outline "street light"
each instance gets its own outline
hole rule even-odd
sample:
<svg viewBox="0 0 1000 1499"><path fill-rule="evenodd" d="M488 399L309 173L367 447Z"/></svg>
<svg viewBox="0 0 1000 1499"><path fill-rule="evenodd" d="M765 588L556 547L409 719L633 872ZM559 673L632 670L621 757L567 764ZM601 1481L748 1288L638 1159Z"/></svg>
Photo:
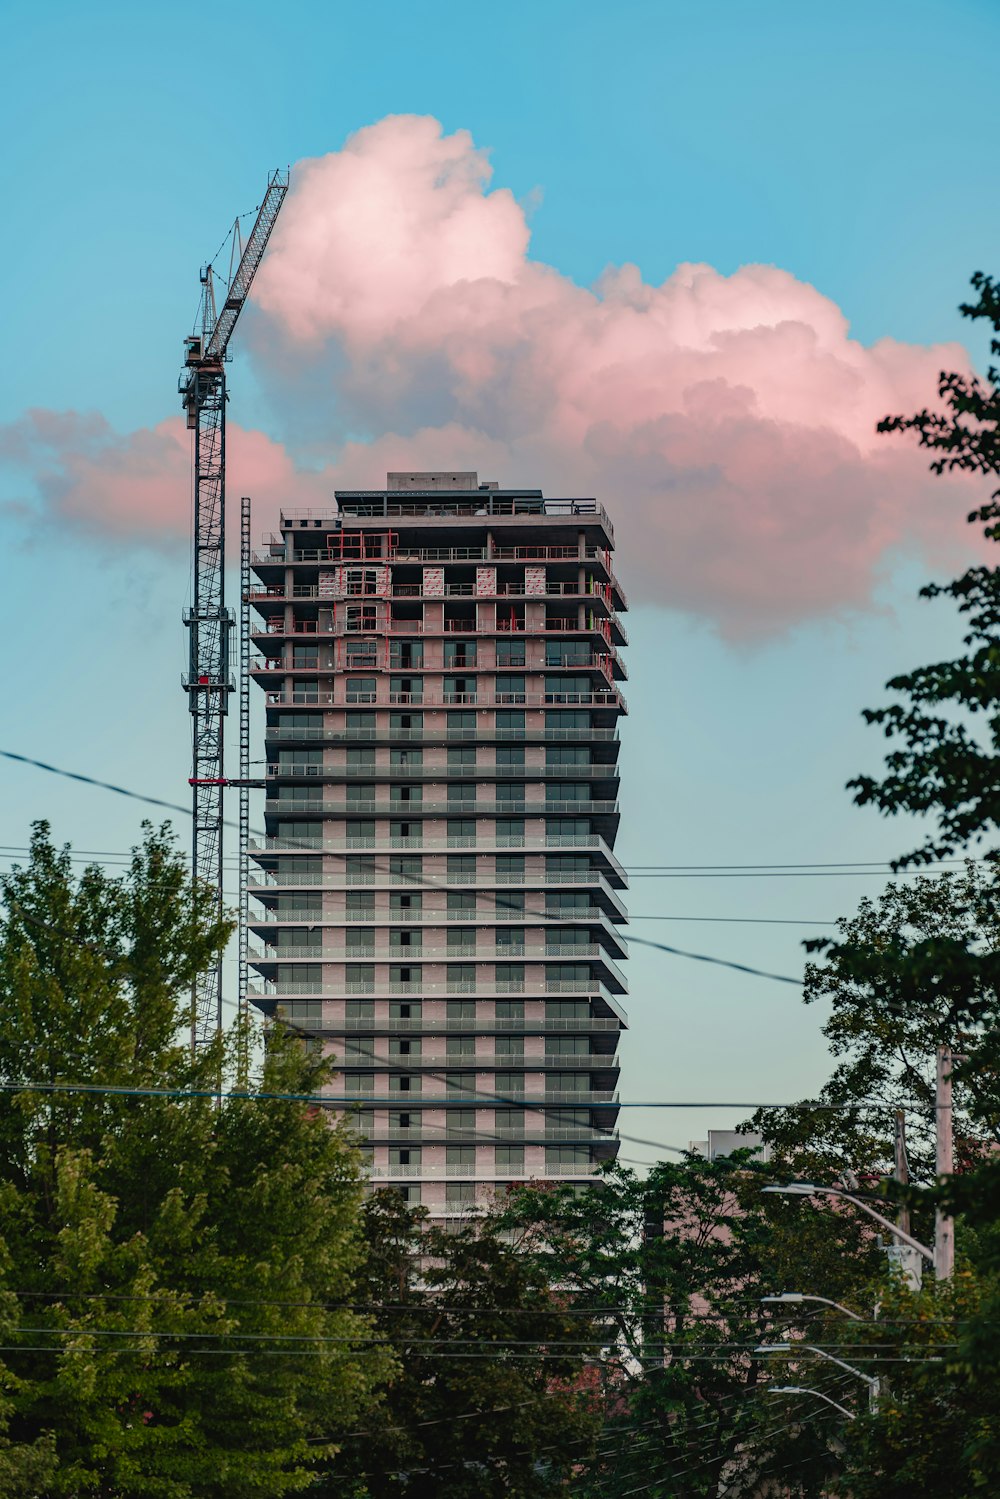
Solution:
<svg viewBox="0 0 1000 1499"><path fill-rule="evenodd" d="M796 1304L808 1301L823 1304L838 1310L851 1319L858 1321L866 1321L863 1317L837 1302L821 1296L797 1292L787 1292L759 1298L762 1304Z"/></svg>
<svg viewBox="0 0 1000 1499"><path fill-rule="evenodd" d="M848 1201L859 1208L886 1230L901 1244L914 1251L936 1267L935 1252L869 1206L866 1202L841 1188L822 1186L809 1183L791 1183L784 1185L773 1185L762 1187L761 1192L792 1196L828 1195ZM919 1289L919 1267L907 1267L900 1257L901 1265L915 1289Z"/></svg>
<svg viewBox="0 0 1000 1499"><path fill-rule="evenodd" d="M832 1363L865 1382L869 1388L869 1407L872 1412L877 1411L880 1388L880 1382L877 1376L872 1376L838 1358L825 1350L814 1345L796 1344L786 1342L759 1346L753 1350L754 1354L792 1353L798 1351L808 1351Z"/></svg>
<svg viewBox="0 0 1000 1499"><path fill-rule="evenodd" d="M855 1414L822 1392L805 1387L795 1386L767 1386L767 1393L774 1395L808 1395L820 1399L840 1412L848 1419L852 1421L856 1420Z"/></svg>

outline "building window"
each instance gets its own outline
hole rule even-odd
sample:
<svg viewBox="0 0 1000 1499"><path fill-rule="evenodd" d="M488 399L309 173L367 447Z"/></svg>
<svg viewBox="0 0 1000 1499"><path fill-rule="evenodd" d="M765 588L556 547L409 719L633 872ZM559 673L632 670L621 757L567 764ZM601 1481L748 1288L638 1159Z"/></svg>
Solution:
<svg viewBox="0 0 1000 1499"><path fill-rule="evenodd" d="M346 897L346 915L348 919L365 919L374 916L375 906L374 892L362 891L348 891Z"/></svg>
<svg viewBox="0 0 1000 1499"><path fill-rule="evenodd" d="M525 785L524 781L508 782L498 782L495 789L497 803L508 803L518 806L524 805L525 799Z"/></svg>
<svg viewBox="0 0 1000 1499"><path fill-rule="evenodd" d="M374 596L378 594L378 570L374 568L348 568L345 574L345 593L349 596Z"/></svg>
<svg viewBox="0 0 1000 1499"><path fill-rule="evenodd" d="M477 677L464 676L451 676L443 678L443 700L447 703L457 702L464 703L475 703L477 698Z"/></svg>
<svg viewBox="0 0 1000 1499"><path fill-rule="evenodd" d="M415 771L423 768L423 753L421 749L404 748L390 750L390 767Z"/></svg>
<svg viewBox="0 0 1000 1499"><path fill-rule="evenodd" d="M422 1000L406 1000L404 1001L389 1001L389 1021L419 1022L422 1017Z"/></svg>
<svg viewBox="0 0 1000 1499"><path fill-rule="evenodd" d="M388 1056L395 1062L398 1058L417 1059L421 1056L422 1046L420 1038L399 1038L393 1037L388 1040ZM404 1065L411 1065L408 1060Z"/></svg>
<svg viewBox="0 0 1000 1499"><path fill-rule="evenodd" d="M392 712L390 716L390 730L400 732L421 732L423 728L423 715L420 711L415 713L403 712Z"/></svg>
<svg viewBox="0 0 1000 1499"><path fill-rule="evenodd" d="M506 1174L524 1175L524 1150L522 1146L495 1146L495 1163L497 1171Z"/></svg>
<svg viewBox="0 0 1000 1499"><path fill-rule="evenodd" d="M447 898L447 912L450 917L459 918L463 916L474 917L477 908L476 895L463 892L449 892Z"/></svg>
<svg viewBox="0 0 1000 1499"><path fill-rule="evenodd" d="M495 1006L495 1018L498 1023L511 1024L524 1024L525 1017L524 1000L497 999Z"/></svg>
<svg viewBox="0 0 1000 1499"><path fill-rule="evenodd" d="M578 702L589 703L592 695L592 686L589 676L545 676L545 698L547 703L573 703Z"/></svg>
<svg viewBox="0 0 1000 1499"><path fill-rule="evenodd" d="M347 999L345 1007L345 1013L347 1021L353 1024L357 1024L374 1021L374 1001L367 1000Z"/></svg>
<svg viewBox="0 0 1000 1499"><path fill-rule="evenodd" d="M375 752L374 747L349 747L346 752L346 766L349 771L361 773L374 771L375 765Z"/></svg>
<svg viewBox="0 0 1000 1499"><path fill-rule="evenodd" d="M476 1147L471 1145L446 1145L446 1164L449 1171L472 1175L475 1168Z"/></svg>
<svg viewBox="0 0 1000 1499"><path fill-rule="evenodd" d="M392 676L390 680L390 702L398 704L417 704L422 701L423 679L419 677L399 676Z"/></svg>
<svg viewBox="0 0 1000 1499"><path fill-rule="evenodd" d="M422 795L423 787L418 784L402 783L389 786L389 799L392 804L409 804L416 805L422 803Z"/></svg>
<svg viewBox="0 0 1000 1499"><path fill-rule="evenodd" d="M584 1146L564 1145L556 1146L546 1146L545 1151L546 1167L550 1169L555 1168L578 1167L584 1172L591 1164L589 1148Z"/></svg>
<svg viewBox="0 0 1000 1499"><path fill-rule="evenodd" d="M463 1183L446 1183L446 1208L453 1210L465 1210L474 1206L475 1200L475 1188L473 1183Z"/></svg>
<svg viewBox="0 0 1000 1499"><path fill-rule="evenodd" d="M498 1061L498 1066L509 1066L517 1064L523 1064L524 1056L524 1036L498 1036L495 1040L495 1050Z"/></svg>
<svg viewBox="0 0 1000 1499"><path fill-rule="evenodd" d="M502 733L506 738L525 734L525 716L523 711L514 711L497 709L495 716L495 726L498 733Z"/></svg>
<svg viewBox="0 0 1000 1499"><path fill-rule="evenodd" d="M345 627L348 632L375 632L377 627L377 613L375 605L359 605L354 604L345 606Z"/></svg>
<svg viewBox="0 0 1000 1499"><path fill-rule="evenodd" d="M345 648L345 663L347 670L363 671L377 669L379 664L378 657L378 642L374 639L359 639L351 638L346 641Z"/></svg>
<svg viewBox="0 0 1000 1499"><path fill-rule="evenodd" d="M346 834L346 842L349 847L375 847L375 824L373 820L358 820L345 822Z"/></svg>
<svg viewBox="0 0 1000 1499"><path fill-rule="evenodd" d="M476 968L474 964L461 963L449 965L447 972L447 992L452 993L474 993L476 988Z"/></svg>
<svg viewBox="0 0 1000 1499"><path fill-rule="evenodd" d="M477 729L476 714L472 712L448 712L446 721L448 737L467 739L475 737Z"/></svg>
<svg viewBox="0 0 1000 1499"><path fill-rule="evenodd" d="M476 765L476 748L472 746L452 746L447 749L447 765L449 771L475 769Z"/></svg>
<svg viewBox="0 0 1000 1499"><path fill-rule="evenodd" d="M419 988L422 978L422 969L420 965L405 964L401 965L390 965L389 974L390 985L400 988Z"/></svg>
<svg viewBox="0 0 1000 1499"><path fill-rule="evenodd" d="M495 679L495 699L498 704L522 704L526 701L525 680L524 676L504 675L497 675Z"/></svg>
<svg viewBox="0 0 1000 1499"><path fill-rule="evenodd" d="M497 1108L495 1112L495 1133L504 1138L510 1138L523 1137L525 1130L525 1111L517 1108Z"/></svg>
<svg viewBox="0 0 1000 1499"><path fill-rule="evenodd" d="M346 881L348 885L373 884L375 880L375 869L374 860L348 856L345 862Z"/></svg>
<svg viewBox="0 0 1000 1499"><path fill-rule="evenodd" d="M448 641L444 643L443 662L445 669L449 670L457 668L471 668L477 665L477 649L475 641Z"/></svg>
<svg viewBox="0 0 1000 1499"><path fill-rule="evenodd" d="M422 892L392 892L390 896L390 910L394 912L417 913L422 911Z"/></svg>
<svg viewBox="0 0 1000 1499"><path fill-rule="evenodd" d="M390 1094L417 1094L421 1092L421 1077L416 1074L390 1074L388 1080L388 1090Z"/></svg>
<svg viewBox="0 0 1000 1499"><path fill-rule="evenodd" d="M446 1135L455 1136L473 1136L476 1132L476 1111L472 1109L457 1109L449 1108L446 1113L445 1118L446 1122L445 1127Z"/></svg>
<svg viewBox="0 0 1000 1499"><path fill-rule="evenodd" d="M390 667L406 669L422 668L424 664L424 645L422 641L394 640L390 642Z"/></svg>
<svg viewBox="0 0 1000 1499"><path fill-rule="evenodd" d="M476 949L477 933L475 928L449 927L447 931L447 949L449 957L465 954L474 954Z"/></svg>
<svg viewBox="0 0 1000 1499"><path fill-rule="evenodd" d="M347 703L375 702L377 694L377 683L375 677L354 677L346 679L346 699Z"/></svg>
<svg viewBox="0 0 1000 1499"><path fill-rule="evenodd" d="M449 782L447 788L447 799L449 803L463 803L474 804L476 800L476 782Z"/></svg>
<svg viewBox="0 0 1000 1499"><path fill-rule="evenodd" d="M496 641L496 667L525 667L525 644L524 639L514 639L504 639Z"/></svg>
<svg viewBox="0 0 1000 1499"><path fill-rule="evenodd" d="M369 993L374 992L375 984L375 970L373 964L350 963L345 965L345 988L348 993Z"/></svg>
<svg viewBox="0 0 1000 1499"><path fill-rule="evenodd" d="M345 712L345 733L347 738L366 738L376 730L376 715L373 711Z"/></svg>
<svg viewBox="0 0 1000 1499"><path fill-rule="evenodd" d="M420 955L422 944L422 932L418 930L400 929L402 930L392 929L389 935L389 945L391 953L407 957L412 956L416 957Z"/></svg>
<svg viewBox="0 0 1000 1499"><path fill-rule="evenodd" d="M525 984L525 967L523 963L506 963L495 965L495 983L498 990L518 992L523 991Z"/></svg>
<svg viewBox="0 0 1000 1499"><path fill-rule="evenodd" d="M347 951L353 955L368 956L374 956L375 940L375 927L353 926L346 929L346 943Z"/></svg>
<svg viewBox="0 0 1000 1499"><path fill-rule="evenodd" d="M508 1098L519 1098L525 1096L524 1072L498 1072L493 1076L496 1094Z"/></svg>
<svg viewBox="0 0 1000 1499"><path fill-rule="evenodd" d="M375 1092L375 1073L345 1073L342 1079L345 1093L349 1094L370 1095Z"/></svg>
<svg viewBox="0 0 1000 1499"><path fill-rule="evenodd" d="M448 854L447 859L447 877L450 882L468 881L474 882L476 870L476 855L469 855Z"/></svg>
<svg viewBox="0 0 1000 1499"><path fill-rule="evenodd" d="M468 1059L474 1061L475 1055L475 1036L448 1036L446 1042L446 1053L449 1063L455 1061L464 1062Z"/></svg>

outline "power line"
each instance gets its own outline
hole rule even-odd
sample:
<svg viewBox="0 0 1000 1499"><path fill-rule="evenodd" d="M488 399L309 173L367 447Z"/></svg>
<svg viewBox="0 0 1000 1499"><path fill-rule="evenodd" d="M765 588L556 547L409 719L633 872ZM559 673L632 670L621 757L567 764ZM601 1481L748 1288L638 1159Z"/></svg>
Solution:
<svg viewBox="0 0 1000 1499"><path fill-rule="evenodd" d="M76 1093L190 1100L213 1100L222 1099L253 1102L291 1102L314 1106L352 1106L401 1108L400 1095L383 1098L354 1095L340 1097L329 1094L304 1094L217 1088L213 1089L179 1089L86 1083L52 1083L31 1081L20 1083L0 1082L0 1092L16 1093L33 1092L48 1094ZM856 1103L820 1103L700 1100L690 1101L642 1100L617 1102L614 1107L621 1108L708 1109L784 1109L805 1107L816 1112L850 1110L859 1107ZM569 1106L491 1094L465 1095L461 1095L462 1105L477 1102L499 1102L507 1106L541 1111ZM438 1106L443 1100L429 1100L422 1094L416 1107Z"/></svg>
<svg viewBox="0 0 1000 1499"><path fill-rule="evenodd" d="M33 758L1 749L0 756L19 763L27 764L51 774L110 791L128 798L176 812L187 817L193 816L191 809L79 773L65 770ZM734 962L711 955L694 953L644 938L632 937L632 944L645 946L673 955L695 960L747 974L801 987L802 980L759 969L753 966ZM424 887L449 891L449 886L423 877L412 881ZM257 836L269 836L263 830L252 829ZM338 852L333 856L347 860L348 854ZM223 826L233 827L231 820L223 819Z"/></svg>

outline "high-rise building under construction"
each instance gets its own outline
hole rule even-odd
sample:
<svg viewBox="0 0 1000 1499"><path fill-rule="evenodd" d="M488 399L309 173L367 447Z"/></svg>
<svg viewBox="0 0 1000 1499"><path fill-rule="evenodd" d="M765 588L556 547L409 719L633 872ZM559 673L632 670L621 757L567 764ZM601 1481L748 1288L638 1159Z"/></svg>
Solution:
<svg viewBox="0 0 1000 1499"><path fill-rule="evenodd" d="M624 595L612 569L613 527L603 508L591 499L546 499L539 490L501 488L467 472L389 474L386 490L338 492L329 512L289 510L253 563L254 675L266 697L266 838L251 844L252 1001L306 1029L339 1059L331 1096L354 1106L376 1184L395 1184L441 1219L518 1179L587 1179L596 1162L616 1154L618 1039L623 1026L624 872L615 855L622 661Z"/></svg>

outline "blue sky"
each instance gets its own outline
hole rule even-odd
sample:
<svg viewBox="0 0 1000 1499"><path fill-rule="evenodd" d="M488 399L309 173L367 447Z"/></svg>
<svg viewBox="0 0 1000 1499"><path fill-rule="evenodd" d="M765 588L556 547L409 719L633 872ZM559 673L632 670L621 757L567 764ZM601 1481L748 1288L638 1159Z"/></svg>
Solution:
<svg viewBox="0 0 1000 1499"><path fill-rule="evenodd" d="M97 410L122 433L173 415L181 339L195 311L198 263L214 251L234 214L256 204L267 168L340 149L349 133L393 113L431 114L490 150L497 185L531 205L532 254L582 285L626 260L658 283L681 261L705 261L727 276L751 261L778 266L837 302L862 342L964 339L978 361L983 349L955 313L973 269L991 269L1000 209L987 178L983 143L991 140L1000 13L992 3L782 4L509 3L500 10L456 4L215 5L208 28L203 7L97 4L10 5L5 10L7 231L1 246L8 353L0 386L0 423L15 423L26 408ZM957 634L945 611L912 602L922 569L888 565L872 608L800 626L762 646L726 645L700 620L643 603L632 614L622 850L629 865L885 860L909 845L906 830L851 807L843 781L878 760L880 745L858 720L892 672L949 650ZM184 802L189 728L180 684L188 557L168 544L135 546L6 515L7 615L18 622L8 660L7 747ZM649 954L631 963L633 1035L624 1053L623 1097L792 1098L818 1085L826 1066L814 1016L790 988ZM832 878L634 880L631 906L642 915L832 921L880 881ZM139 817L128 803L8 767L0 791L5 847L24 845L31 820L45 815L80 848L120 851L134 838ZM636 923L637 934L795 974L806 927L681 920ZM232 373L233 416L281 436L282 421L257 376L238 355ZM634 1114L622 1127L675 1145L738 1116L722 1107L709 1116ZM25 498L25 474L7 473L0 498Z"/></svg>

